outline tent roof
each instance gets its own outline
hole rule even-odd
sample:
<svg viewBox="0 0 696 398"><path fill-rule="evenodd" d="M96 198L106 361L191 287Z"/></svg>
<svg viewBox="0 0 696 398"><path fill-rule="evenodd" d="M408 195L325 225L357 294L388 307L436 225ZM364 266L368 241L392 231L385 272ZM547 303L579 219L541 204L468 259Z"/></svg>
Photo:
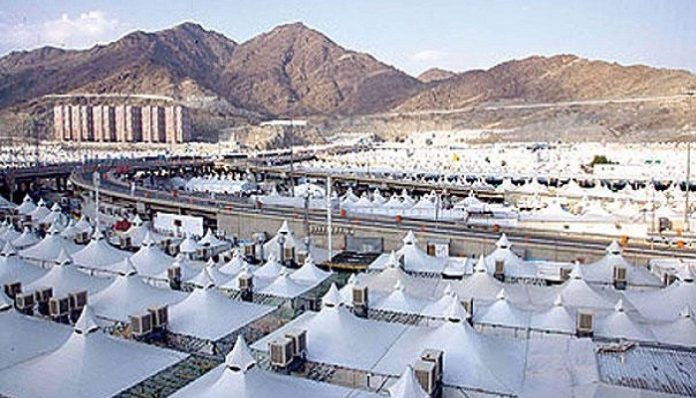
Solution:
<svg viewBox="0 0 696 398"><path fill-rule="evenodd" d="M215 289L195 288L184 300L171 306L169 310L169 329L175 333L187 335L214 341L222 338L236 331L271 312L274 308L269 306L233 300L227 297Z"/></svg>
<svg viewBox="0 0 696 398"><path fill-rule="evenodd" d="M423 389L420 384L416 379L412 367L409 365L404 371L399 379L391 386L388 389L391 398L428 398L429 396Z"/></svg>

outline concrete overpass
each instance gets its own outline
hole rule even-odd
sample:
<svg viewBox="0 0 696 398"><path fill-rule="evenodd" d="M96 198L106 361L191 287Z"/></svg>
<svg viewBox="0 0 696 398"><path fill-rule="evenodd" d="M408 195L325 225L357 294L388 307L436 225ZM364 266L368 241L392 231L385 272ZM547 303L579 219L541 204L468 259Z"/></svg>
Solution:
<svg viewBox="0 0 696 398"><path fill-rule="evenodd" d="M403 218L399 220L389 217L344 216L337 212L333 216L333 247L342 248L346 235L383 238L385 250L397 250L406 231L413 230L422 242L430 240L449 240L451 253L455 255L467 255L484 253L492 250L500 232L505 232L516 247L525 249L528 257L562 261L583 260L592 261L604 255L604 250L614 237L596 235L592 236L535 230L513 229L496 230L492 228L467 226L457 222L420 220ZM243 239L250 239L253 233L263 231L272 235L286 218L299 236L303 235L305 214L303 209L275 206L259 206L243 198L212 199L203 194L176 192L169 192L138 187L132 196L127 185L112 178L103 178L99 196L102 202L131 208L149 218L157 211L203 216L207 225L222 229ZM645 263L649 258L662 257L696 258L696 252L688 248L676 249L659 245L652 247L645 242L629 242L624 255L638 263ZM326 246L326 212L322 210L309 210L306 217L311 231L322 231L312 235L313 241L322 246ZM79 169L70 178L76 190L82 192L92 192L91 171Z"/></svg>

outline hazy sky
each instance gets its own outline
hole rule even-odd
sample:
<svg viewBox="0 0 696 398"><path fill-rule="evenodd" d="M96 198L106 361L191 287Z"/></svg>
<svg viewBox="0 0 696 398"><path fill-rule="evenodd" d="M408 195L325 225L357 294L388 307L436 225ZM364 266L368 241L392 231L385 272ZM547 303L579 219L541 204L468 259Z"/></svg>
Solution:
<svg viewBox="0 0 696 398"><path fill-rule="evenodd" d="M379 59L415 75L434 65L457 71L490 67L500 62L536 54L547 55L566 53L628 64L638 63L696 70L696 1L688 0L568 0L526 1L467 0L449 1L367 0L252 0L248 1L198 0L82 0L64 1L2 0L0 11L0 55L14 50L35 48L47 44L67 48L83 48L113 40L132 30L158 30L185 21L193 21L220 32L240 43L279 24L300 21L324 33L341 45L355 50L369 52Z"/></svg>

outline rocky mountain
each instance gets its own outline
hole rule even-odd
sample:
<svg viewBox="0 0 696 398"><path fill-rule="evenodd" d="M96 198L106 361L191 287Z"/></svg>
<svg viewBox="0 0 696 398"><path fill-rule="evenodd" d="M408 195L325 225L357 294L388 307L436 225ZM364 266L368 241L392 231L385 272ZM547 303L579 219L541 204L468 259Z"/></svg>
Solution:
<svg viewBox="0 0 696 398"><path fill-rule="evenodd" d="M407 132L410 125L419 130L426 125L431 129L485 129L524 130L527 138L559 131L566 137L591 131L619 136L633 132L674 131L696 126L696 75L684 71L593 61L570 55L547 57L538 56L506 62L489 69L455 73L434 67L415 78L366 54L343 48L321 33L298 23L280 26L240 44L191 22L153 33L134 32L112 43L78 51L47 47L31 51L13 52L0 59L0 126L28 114L44 118L46 127L50 125L51 100L41 99L48 94L114 93L119 94L154 94L171 96L184 101L192 107L196 131L213 140L220 131L271 118L294 117L312 118L316 126L325 126L329 135L332 124L344 132L353 124L361 130ZM595 102L592 106L576 105L577 100ZM341 122L343 116L351 116L346 123ZM668 96L677 96L677 100L663 99Z"/></svg>
<svg viewBox="0 0 696 398"><path fill-rule="evenodd" d="M456 73L451 71L435 67L427 70L418 75L417 79L424 83L431 83L440 81L448 79L456 76Z"/></svg>
<svg viewBox="0 0 696 398"><path fill-rule="evenodd" d="M534 56L529 58L502 63L488 70L475 70L456 75L420 92L397 107L399 111L441 109L454 109L467 107L482 103L502 102L509 103L548 103L602 99L617 99L677 95L683 95L690 91L696 90L696 75L680 70L659 69L641 65L627 66L600 61L592 61L572 55L559 55L551 57Z"/></svg>

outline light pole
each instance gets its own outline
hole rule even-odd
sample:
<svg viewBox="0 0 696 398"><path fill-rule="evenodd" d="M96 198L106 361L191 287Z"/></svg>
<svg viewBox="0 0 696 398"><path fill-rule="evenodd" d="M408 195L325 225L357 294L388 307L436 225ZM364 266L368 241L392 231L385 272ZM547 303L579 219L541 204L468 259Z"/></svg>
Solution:
<svg viewBox="0 0 696 398"><path fill-rule="evenodd" d="M684 222L686 232L690 232L689 207L690 182L690 147L691 143L689 140L687 143L686 172L686 184L685 199Z"/></svg>

